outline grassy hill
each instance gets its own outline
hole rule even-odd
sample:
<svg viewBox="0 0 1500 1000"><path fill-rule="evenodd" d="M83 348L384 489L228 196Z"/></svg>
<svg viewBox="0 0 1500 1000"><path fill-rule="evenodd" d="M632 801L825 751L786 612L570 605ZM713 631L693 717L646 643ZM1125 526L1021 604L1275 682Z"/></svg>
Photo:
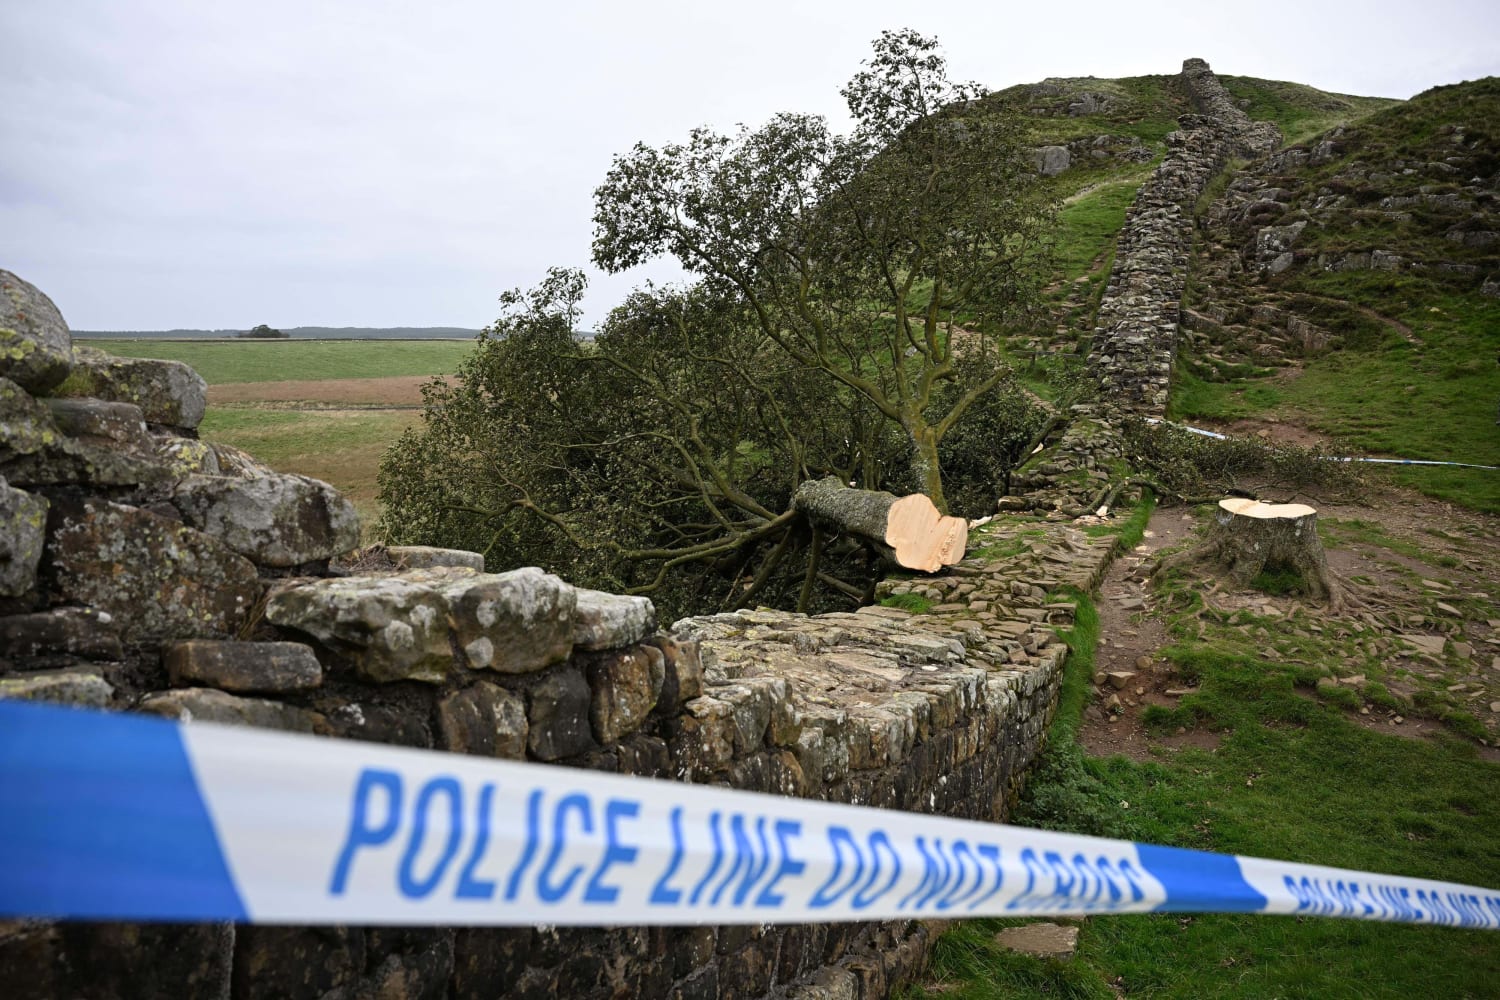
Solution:
<svg viewBox="0 0 1500 1000"><path fill-rule="evenodd" d="M1242 169L1206 211L1195 280L1186 306L1201 317L1182 360L1175 412L1184 419L1226 423L1249 418L1297 423L1355 454L1500 466L1500 437L1494 424L1500 397L1500 215L1496 174L1500 164L1500 79L1435 89L1346 126L1337 126ZM1485 511L1500 512L1500 474L1475 470L1417 469L1399 473L1401 481L1436 496Z"/></svg>

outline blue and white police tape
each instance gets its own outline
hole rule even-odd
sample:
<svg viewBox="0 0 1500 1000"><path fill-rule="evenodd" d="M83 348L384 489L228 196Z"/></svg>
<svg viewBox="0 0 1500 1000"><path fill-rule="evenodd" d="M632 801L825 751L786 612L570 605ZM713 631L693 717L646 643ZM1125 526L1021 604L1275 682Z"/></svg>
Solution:
<svg viewBox="0 0 1500 1000"><path fill-rule="evenodd" d="M1438 466L1464 468L1491 471L1500 471L1500 466L1495 466L1449 461L1388 458L1324 456L1323 460L1347 463L1380 464L1411 466ZM1228 435L1213 431L1163 420L1159 418L1146 418L1146 423L1163 425L1176 428L1192 434L1219 440L1228 440Z"/></svg>
<svg viewBox="0 0 1500 1000"><path fill-rule="evenodd" d="M544 766L304 736L0 701L0 916L311 924L580 925L819 922L833 920L1202 911L1303 914L1500 929L1500 890L1210 853Z"/></svg>

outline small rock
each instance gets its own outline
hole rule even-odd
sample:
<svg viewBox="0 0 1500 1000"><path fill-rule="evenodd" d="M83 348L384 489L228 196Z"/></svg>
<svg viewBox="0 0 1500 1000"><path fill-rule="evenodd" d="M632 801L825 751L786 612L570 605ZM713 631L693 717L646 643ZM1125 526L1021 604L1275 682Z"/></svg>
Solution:
<svg viewBox="0 0 1500 1000"><path fill-rule="evenodd" d="M455 641L472 669L490 669L501 674L533 673L567 658L573 647L577 591L560 579L533 566L499 574L476 574L455 580L442 589Z"/></svg>
<svg viewBox="0 0 1500 1000"><path fill-rule="evenodd" d="M1065 926L1050 922L1039 922L1017 927L1006 928L998 933L995 939L998 944L1009 950L1045 958L1068 959L1076 952L1080 929L1076 926Z"/></svg>
<svg viewBox="0 0 1500 1000"><path fill-rule="evenodd" d="M571 665L549 671L530 692L528 712L528 746L531 754L539 760L548 761L575 756L597 748L589 722L591 691L581 671Z"/></svg>
<svg viewBox="0 0 1500 1000"><path fill-rule="evenodd" d="M379 682L411 680L443 683L454 661L448 626L448 604L440 588L457 577L474 575L470 571L454 568L409 571L389 577L350 577L318 580L276 592L267 603L266 618L273 624L310 637L320 644L349 658L363 678Z"/></svg>
<svg viewBox="0 0 1500 1000"><path fill-rule="evenodd" d="M591 651L629 646L639 642L652 632L655 625L655 609L651 601L645 597L617 595L588 589L578 589L573 626L573 641L576 646Z"/></svg>
<svg viewBox="0 0 1500 1000"><path fill-rule="evenodd" d="M323 677L322 667L310 646L291 642L244 642L201 640L192 640L172 644L164 649L163 661L173 686L207 686L231 692L287 692L313 689L321 685Z"/></svg>
<svg viewBox="0 0 1500 1000"><path fill-rule="evenodd" d="M38 671L19 676L0 677L0 698L102 708L108 706L114 694L114 688L100 676L92 672L75 670Z"/></svg>
<svg viewBox="0 0 1500 1000"><path fill-rule="evenodd" d="M1462 617L1462 611L1453 606L1443 602L1435 602L1435 609L1444 614L1455 617Z"/></svg>
<svg viewBox="0 0 1500 1000"><path fill-rule="evenodd" d="M595 740L608 746L639 729L657 703L666 676L663 651L655 646L641 646L629 651L613 651L586 658L585 673L591 689L590 719Z"/></svg>
<svg viewBox="0 0 1500 1000"><path fill-rule="evenodd" d="M37 568L44 548L45 529L49 505L47 499L9 486L4 478L0 476L0 597L25 595L35 588Z"/></svg>
<svg viewBox="0 0 1500 1000"><path fill-rule="evenodd" d="M1441 656L1447 641L1445 637L1414 633L1409 634L1402 634L1398 637L1422 652L1437 656Z"/></svg>
<svg viewBox="0 0 1500 1000"><path fill-rule="evenodd" d="M1141 671L1146 671L1150 669L1152 665L1152 661L1150 657L1146 656L1141 656L1136 659L1135 664L1136 668Z"/></svg>
<svg viewBox="0 0 1500 1000"><path fill-rule="evenodd" d="M0 654L23 657L61 653L97 660L120 660L124 654L111 615L89 608L59 608L46 611L0 618Z"/></svg>
<svg viewBox="0 0 1500 1000"><path fill-rule="evenodd" d="M1164 692L1167 696L1174 697L1180 697L1196 693L1198 688L1169 688Z"/></svg>
<svg viewBox="0 0 1500 1000"><path fill-rule="evenodd" d="M488 681L480 681L469 687L446 697L438 706L438 722L444 748L452 752L519 760L524 759L529 732L524 700L518 695Z"/></svg>
<svg viewBox="0 0 1500 1000"><path fill-rule="evenodd" d="M1500 701L1494 701L1489 704L1489 710L1493 713L1500 713Z"/></svg>
<svg viewBox="0 0 1500 1000"><path fill-rule="evenodd" d="M1472 657L1473 653L1473 647L1469 642L1454 641L1452 644L1452 651L1454 655L1462 659L1468 659Z"/></svg>
<svg viewBox="0 0 1500 1000"><path fill-rule="evenodd" d="M1145 599L1138 597L1132 597L1121 600L1117 606L1122 610L1127 611L1140 610L1145 608Z"/></svg>
<svg viewBox="0 0 1500 1000"><path fill-rule="evenodd" d="M1127 671L1112 671L1107 673L1107 679L1110 685L1118 690L1122 690L1137 676L1135 672Z"/></svg>
<svg viewBox="0 0 1500 1000"><path fill-rule="evenodd" d="M186 722L200 721L304 733L312 733L323 727L324 719L320 714L274 701L239 697L211 688L188 688L150 694L143 698L139 706L140 711Z"/></svg>

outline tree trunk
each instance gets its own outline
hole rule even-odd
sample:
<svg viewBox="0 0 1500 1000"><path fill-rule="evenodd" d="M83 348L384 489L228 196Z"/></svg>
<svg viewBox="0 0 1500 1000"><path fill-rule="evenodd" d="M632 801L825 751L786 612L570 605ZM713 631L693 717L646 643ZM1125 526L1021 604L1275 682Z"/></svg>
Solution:
<svg viewBox="0 0 1500 1000"><path fill-rule="evenodd" d="M948 509L943 488L937 441L933 428L924 426L919 430L911 429L909 434L916 452L916 465L927 496L940 514L946 514Z"/></svg>
<svg viewBox="0 0 1500 1000"><path fill-rule="evenodd" d="M860 537L897 566L927 572L934 572L963 558L967 542L968 525L964 519L942 515L927 496L920 493L898 498L890 493L853 489L830 477L820 480L803 482L794 496L793 506L815 522Z"/></svg>
<svg viewBox="0 0 1500 1000"><path fill-rule="evenodd" d="M1239 587L1246 587L1265 570L1289 570L1300 576L1307 595L1316 600L1326 600L1335 610L1345 603L1345 588L1329 567L1317 530L1317 511L1310 506L1299 504L1274 505L1251 499L1229 498L1220 501L1214 524L1205 540L1199 547L1163 565L1197 562L1213 563L1226 570L1230 580Z"/></svg>

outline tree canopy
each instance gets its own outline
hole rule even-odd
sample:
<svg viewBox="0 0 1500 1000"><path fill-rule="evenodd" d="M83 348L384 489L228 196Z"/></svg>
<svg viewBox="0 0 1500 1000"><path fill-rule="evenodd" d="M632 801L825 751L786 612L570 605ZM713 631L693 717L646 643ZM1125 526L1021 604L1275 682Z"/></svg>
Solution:
<svg viewBox="0 0 1500 1000"><path fill-rule="evenodd" d="M683 144L636 148L617 159L596 195L595 260L614 271L669 253L697 277L688 287L639 289L613 311L591 343L574 337L584 282L579 272L554 268L536 289L502 296L503 312L453 378L426 386L423 425L408 432L385 458L380 479L388 539L472 547L505 564L536 563L587 584L652 595L670 611L774 603L809 609L868 599L876 574L869 547L808 521L791 504L799 484L825 475L862 488L906 493L920 488L944 505L943 464L956 474L954 496L969 516L991 510L998 486L1042 417L998 361L990 337L1005 324L1025 324L1036 295L1049 212L1012 123L968 105L978 88L949 85L933 42L905 32L882 35L871 60L844 91L859 127L839 137L818 117L787 115L729 137L699 129Z"/></svg>
<svg viewBox="0 0 1500 1000"><path fill-rule="evenodd" d="M984 92L975 84L951 84L935 41L905 30L882 34L873 57L842 91L857 126L849 136L836 135L820 116L782 114L761 128L728 135L697 128L686 141L657 148L642 144L617 159L595 196L595 263L616 272L665 254L724 294L738 294L759 333L795 361L862 396L912 441L921 485L941 508L946 507L938 445L974 402L1006 376L1000 365L956 395L939 390L958 379L961 355L985 350L987 331L1028 322L1042 277L1054 210L1042 188L1014 118L973 104Z"/></svg>

